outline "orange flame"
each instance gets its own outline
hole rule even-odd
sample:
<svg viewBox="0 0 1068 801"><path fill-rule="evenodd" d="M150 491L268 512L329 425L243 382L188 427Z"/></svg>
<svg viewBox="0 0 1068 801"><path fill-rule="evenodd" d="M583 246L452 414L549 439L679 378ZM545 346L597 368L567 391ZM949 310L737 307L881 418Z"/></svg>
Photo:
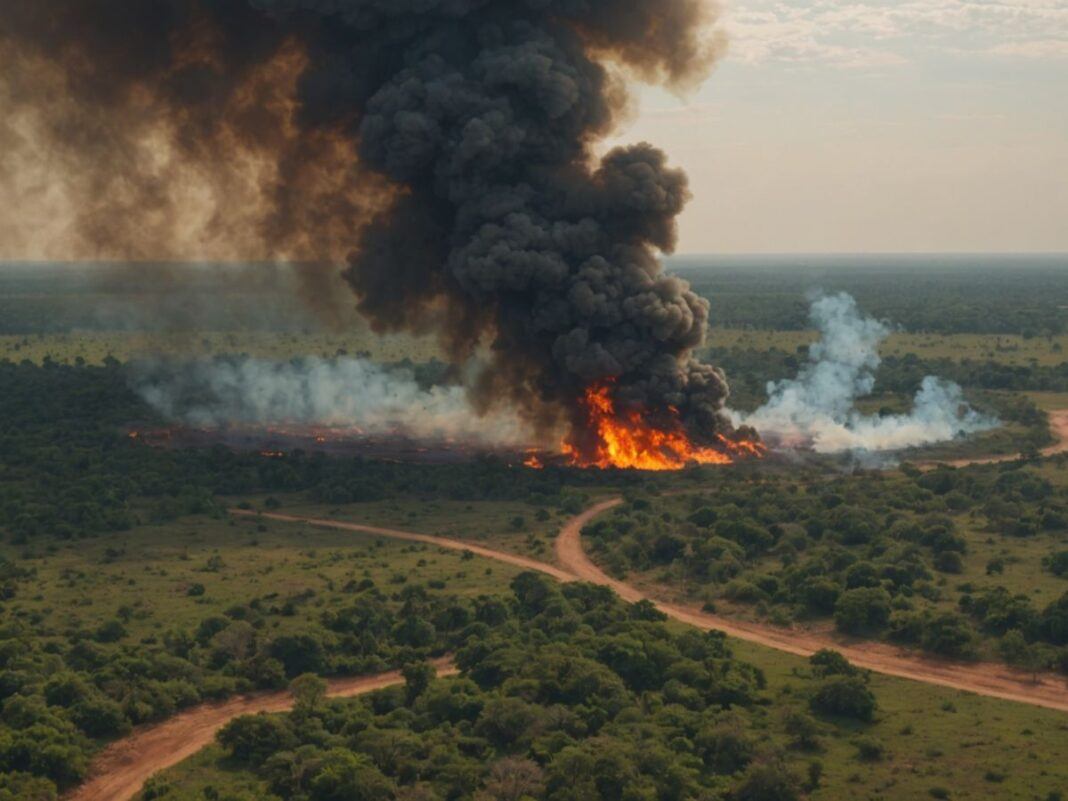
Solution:
<svg viewBox="0 0 1068 801"><path fill-rule="evenodd" d="M740 458L765 456L766 450L761 443L753 441L735 441L718 434L718 447L696 446L686 434L676 416L669 429L655 427L646 423L638 410L617 411L611 392L611 384L599 384L588 389L582 403L586 411L590 430L596 433L597 444L594 453L585 453L574 443L566 440L562 449L573 465L583 467L635 469L650 471L677 471L693 464L729 464Z"/></svg>

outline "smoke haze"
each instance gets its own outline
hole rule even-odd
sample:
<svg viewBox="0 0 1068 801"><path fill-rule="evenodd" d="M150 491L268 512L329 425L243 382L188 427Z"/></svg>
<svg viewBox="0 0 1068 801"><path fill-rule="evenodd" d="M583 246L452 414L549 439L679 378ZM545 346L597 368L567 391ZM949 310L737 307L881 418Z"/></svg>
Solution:
<svg viewBox="0 0 1068 801"><path fill-rule="evenodd" d="M998 421L979 414L965 403L960 386L931 376L924 379L908 414L864 415L856 409L857 399L871 394L875 386L875 372L880 365L879 346L891 332L884 323L861 314L853 297L844 293L814 298L809 316L821 339L809 349L809 361L796 378L768 384L769 402L751 414L735 413L736 422L756 427L765 438L789 447L804 446L823 453L854 451L891 451L949 440L995 427Z"/></svg>
<svg viewBox="0 0 1068 801"><path fill-rule="evenodd" d="M545 431L570 423L575 450L593 447L580 402L589 386L609 382L617 407L639 412L649 425L682 423L693 440L710 444L731 433L723 374L692 355L704 338L710 307L684 281L663 273L659 255L675 248L676 219L689 197L686 178L654 147L642 144L593 155L627 108L623 76L675 87L693 85L707 75L724 44L715 27L717 11L709 0L40 0L12 5L0 19L0 96L10 112L0 124L0 139L8 150L0 171L0 199L17 210L0 234L4 247L27 248L27 232L53 249L74 248L81 257L128 259L170 258L343 260L360 311L378 331L438 331L457 365L482 345L495 359L470 389L476 409L513 405ZM304 296L318 306L338 301L329 270L308 274Z"/></svg>
<svg viewBox="0 0 1068 801"><path fill-rule="evenodd" d="M386 369L363 359L343 358L329 360L310 358L284 362L244 358L182 362L147 362L135 366L130 382L140 396L167 419L200 428L214 429L235 426L276 427L285 425L355 430L364 435L403 435L429 441L454 440L491 445L525 446L531 442L529 433L514 415L492 414L480 419L473 410L463 389L457 386L422 387L410 369Z"/></svg>

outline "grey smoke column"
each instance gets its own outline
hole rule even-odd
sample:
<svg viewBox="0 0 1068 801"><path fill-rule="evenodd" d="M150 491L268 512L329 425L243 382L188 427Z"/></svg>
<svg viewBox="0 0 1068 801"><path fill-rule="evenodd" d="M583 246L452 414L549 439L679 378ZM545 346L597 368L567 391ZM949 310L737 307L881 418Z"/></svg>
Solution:
<svg viewBox="0 0 1068 801"><path fill-rule="evenodd" d="M737 422L756 427L765 436L787 446L808 446L819 452L868 451L889 451L949 440L995 427L998 421L980 414L965 403L960 386L930 375L924 379L908 414L866 415L856 409L856 399L870 394L875 387L875 372L880 365L879 346L891 332L883 322L862 315L855 300L846 293L814 297L809 317L822 336L810 349L808 362L795 378L768 384L769 402L751 414L735 414Z"/></svg>
<svg viewBox="0 0 1068 801"><path fill-rule="evenodd" d="M710 308L683 280L663 274L658 255L675 247L677 216L689 197L686 178L649 144L619 149L596 161L591 147L612 129L625 102L619 70L652 82L681 86L705 76L722 44L709 30L711 4L702 0L40 0L0 23L0 35L70 61L76 71L69 87L84 102L121 106L134 88L155 92L183 123L180 134L211 147L212 107L242 87L280 48L298 41L307 56L298 86L298 121L307 142L340 135L351 141L370 191L381 194L383 210L369 221L352 219L352 260L346 274L363 312L380 331L438 327L459 363L480 342L490 342L496 359L475 385L475 401L483 408L500 401L519 405L531 422L547 430L563 420L580 448L587 438L580 400L589 385L611 380L617 403L642 406L651 425L678 415L693 438L706 444L732 429L723 409L728 390L722 373L691 355L703 341ZM252 113L231 122L262 147L265 136ZM300 153L287 152L286 175L301 176Z"/></svg>

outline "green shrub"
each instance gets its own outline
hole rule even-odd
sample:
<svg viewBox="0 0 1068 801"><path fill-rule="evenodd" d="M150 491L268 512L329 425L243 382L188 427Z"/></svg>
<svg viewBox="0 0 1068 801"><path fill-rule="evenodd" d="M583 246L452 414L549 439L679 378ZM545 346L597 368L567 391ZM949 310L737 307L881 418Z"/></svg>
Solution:
<svg viewBox="0 0 1068 801"><path fill-rule="evenodd" d="M854 676L831 676L823 681L814 694L810 703L813 710L821 714L844 717L867 722L872 720L877 706L875 697L866 683L861 678Z"/></svg>

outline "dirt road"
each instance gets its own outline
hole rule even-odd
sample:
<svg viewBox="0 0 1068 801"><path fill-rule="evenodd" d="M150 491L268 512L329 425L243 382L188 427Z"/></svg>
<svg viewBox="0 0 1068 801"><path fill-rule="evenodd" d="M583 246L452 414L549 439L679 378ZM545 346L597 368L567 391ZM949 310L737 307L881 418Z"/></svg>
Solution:
<svg viewBox="0 0 1068 801"><path fill-rule="evenodd" d="M1068 453L1068 410L1057 410L1048 412L1051 433L1055 440L1053 444L1039 451L1043 457L1048 457ZM1023 457L1023 454L1009 454L1005 455L945 461L923 462L918 465L921 469L932 470L941 465L947 465L959 468L973 465L996 464L1015 461Z"/></svg>
<svg viewBox="0 0 1068 801"><path fill-rule="evenodd" d="M581 530L596 517L620 504L620 499L599 503L568 523L557 538L556 551L559 565L581 580L610 587L624 599L630 601L649 600L670 617L706 630L715 629L737 638L800 656L808 656L823 648L834 648L859 667L889 675L1068 712L1068 680L1052 675L1041 676L1036 684L1030 676L1015 672L1003 665L990 663L959 663L929 658L882 643L846 641L833 635L732 620L703 612L697 608L660 602L629 585L609 577L589 559L582 546Z"/></svg>
<svg viewBox="0 0 1068 801"><path fill-rule="evenodd" d="M128 801L136 796L151 776L186 759L211 743L217 731L235 717L263 712L283 712L292 708L292 696L286 690L243 697L220 703L199 706L188 710L162 723L138 729L131 735L112 744L94 760L89 780L65 796L65 801ZM371 676L329 681L329 697L353 697L401 683L403 679L397 671ZM449 659L443 659L434 663L439 675L453 675L457 672Z"/></svg>
<svg viewBox="0 0 1068 801"><path fill-rule="evenodd" d="M323 528L342 530L377 535L389 538L424 543L452 550L467 551L489 559L548 574L561 581L568 581L574 578L571 574L539 561L518 555L494 550L468 542L400 530L350 523L326 519L309 518L275 513L259 513L255 511L231 509L230 514L246 517L260 517L281 522L300 523Z"/></svg>
<svg viewBox="0 0 1068 801"><path fill-rule="evenodd" d="M584 551L581 539L581 530L598 516L619 505L622 501L617 498L599 502L567 523L555 542L558 567L527 558L445 538L328 520L277 514L262 514L267 519L391 536L457 550L469 550L482 556L544 573L562 581L584 581L610 587L626 601L650 600L668 616L699 628L720 630L731 636L796 655L807 656L823 648L835 648L859 666L876 672L989 696L1068 712L1068 681L1053 675L1041 676L1038 682L1003 665L990 663L959 663L929 658L882 643L845 641L834 635L733 620L705 613L696 608L662 602L630 585L611 578L592 562Z"/></svg>
<svg viewBox="0 0 1068 801"><path fill-rule="evenodd" d="M1043 450L1042 452L1044 456L1051 456L1064 453L1068 453L1068 410L1050 411L1049 415L1051 430L1057 442L1053 445Z"/></svg>

